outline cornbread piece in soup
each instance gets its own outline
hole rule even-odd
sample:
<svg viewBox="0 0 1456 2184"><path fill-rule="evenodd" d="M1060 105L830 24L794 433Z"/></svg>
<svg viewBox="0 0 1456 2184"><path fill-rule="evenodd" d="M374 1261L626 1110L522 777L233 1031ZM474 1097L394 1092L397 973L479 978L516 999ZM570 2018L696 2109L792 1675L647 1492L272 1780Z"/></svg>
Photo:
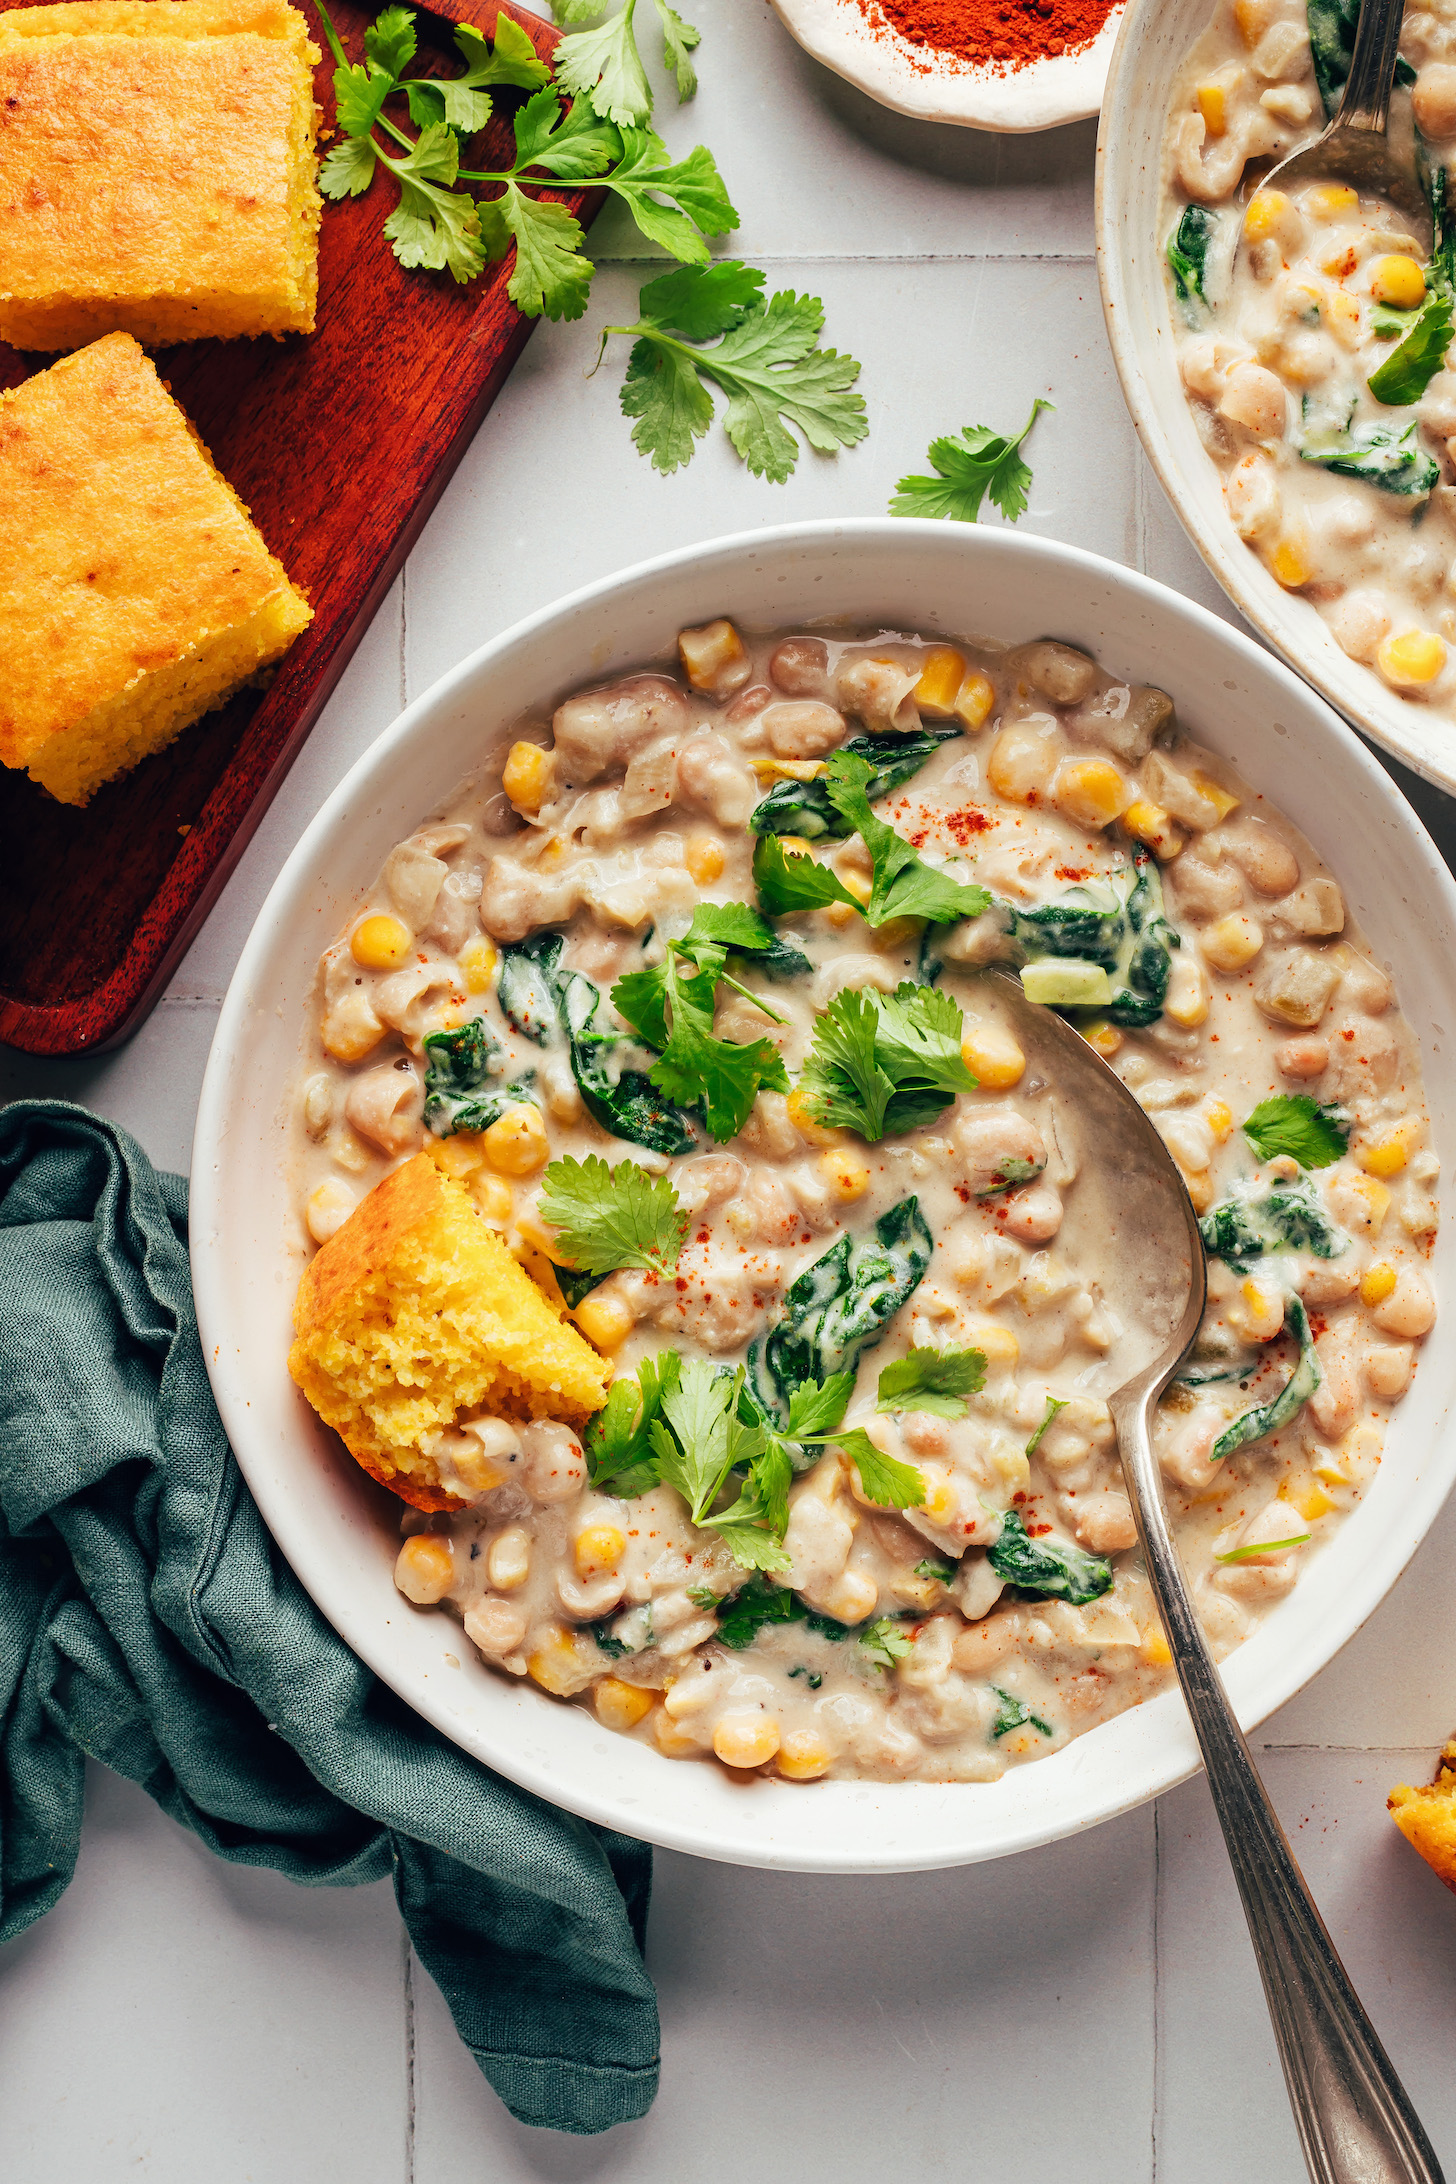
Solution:
<svg viewBox="0 0 1456 2184"><path fill-rule="evenodd" d="M582 1421L604 1403L608 1365L574 1328L566 1324L477 1211L464 1187L422 1152L380 1182L311 1262L299 1287L289 1371L322 1418L340 1434L360 1465L404 1499L427 1511L458 1507L479 1489L490 1452L450 1432L460 1414L486 1406L517 1417Z"/></svg>
<svg viewBox="0 0 1456 2184"><path fill-rule="evenodd" d="M319 219L312 67L319 57L300 13L278 0L68 0L68 4L11 10L0 22L0 336L21 348L61 350L122 329L149 343L314 330Z"/></svg>
<svg viewBox="0 0 1456 2184"><path fill-rule="evenodd" d="M267 546L132 336L116 332L0 396L0 643L8 668L0 704L0 762L24 770L61 802L83 806L96 789L159 749L283 652L312 619L312 610Z"/></svg>

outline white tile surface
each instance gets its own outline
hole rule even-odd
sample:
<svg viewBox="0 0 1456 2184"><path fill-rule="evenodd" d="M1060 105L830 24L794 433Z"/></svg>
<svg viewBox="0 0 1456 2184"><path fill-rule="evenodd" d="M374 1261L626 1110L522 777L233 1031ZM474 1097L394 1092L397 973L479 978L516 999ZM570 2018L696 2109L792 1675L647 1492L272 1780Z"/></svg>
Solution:
<svg viewBox="0 0 1456 2184"><path fill-rule="evenodd" d="M878 2184L886 2175L1020 2179L1065 2174L1111 2184L1297 2184L1302 2174L1236 1901L1200 1783L1146 1812L1007 1865L875 1882L799 1880L661 1856L649 1946L664 2018L664 2089L650 2118L599 2140L576 2141L513 2126L458 2043L427 1975L404 1980L400 1930L388 1889L313 1892L216 1863L131 1787L97 1776L78 1882L50 1917L0 1957L0 2166L9 2184L109 2184L123 2176L206 2184L457 2184L691 2184L746 2167L767 2184ZM784 285L824 298L827 341L860 356L872 430L864 447L833 462L807 455L785 489L752 482L713 439L688 471L664 481L636 456L617 408L621 353L588 379L597 328L625 315L654 267L635 233L609 212L593 233L601 274L586 322L539 330L163 1004L128 1049L80 1063L0 1054L0 1094L76 1097L124 1122L162 1163L182 1168L215 1011L258 903L321 798L402 702L507 623L589 579L663 548L770 521L878 512L934 434L972 422L1018 425L1037 391L1058 404L1036 427L1031 527L1135 563L1232 619L1134 445L1106 350L1091 258L1092 126L1017 141L925 128L884 112L806 59L761 0L695 0L703 89L693 109L658 111L670 145L712 144L744 222L731 248ZM1401 1774L1423 1775L1456 1718L1456 1645L1448 1605L1456 1510L1450 1510L1383 1607L1333 1665L1259 1734L1272 1784L1338 1939L1449 2164L1456 2168L1454 1900L1402 1844L1382 1810L1385 1791ZM1420 806L1456 856L1452 807L1425 791Z"/></svg>

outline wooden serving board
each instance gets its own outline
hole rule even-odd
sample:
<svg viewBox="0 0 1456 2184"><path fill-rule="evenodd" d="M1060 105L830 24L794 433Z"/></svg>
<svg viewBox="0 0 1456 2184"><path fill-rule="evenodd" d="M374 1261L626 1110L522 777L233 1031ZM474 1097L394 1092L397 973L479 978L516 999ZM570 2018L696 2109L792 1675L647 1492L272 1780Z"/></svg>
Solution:
<svg viewBox="0 0 1456 2184"><path fill-rule="evenodd" d="M532 330L505 295L511 257L462 288L448 275L403 270L380 231L395 191L382 173L367 194L323 209L317 332L313 336L187 344L155 352L159 370L276 554L313 603L316 617L264 689L246 690L79 811L55 802L22 774L0 768L0 1042L43 1054L96 1051L124 1040L142 1022L212 905ZM419 53L413 72L449 74L461 66L450 25L464 20L493 35L497 0L440 0L417 14ZM499 168L513 156L509 117L522 95L506 90L470 164ZM362 32L379 7L340 0L330 10L351 59L362 57ZM316 99L331 125L333 63L309 0L298 0L324 58L316 74ZM0 385L13 386L52 360L0 346ZM559 34L533 15L505 7L548 62ZM589 224L605 193L566 189L549 193Z"/></svg>

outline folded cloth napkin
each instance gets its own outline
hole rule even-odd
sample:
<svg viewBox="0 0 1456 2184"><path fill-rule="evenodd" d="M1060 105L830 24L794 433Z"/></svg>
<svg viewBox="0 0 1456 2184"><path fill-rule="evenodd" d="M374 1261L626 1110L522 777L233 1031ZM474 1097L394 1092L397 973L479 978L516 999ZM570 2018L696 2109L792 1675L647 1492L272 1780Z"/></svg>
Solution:
<svg viewBox="0 0 1456 2184"><path fill-rule="evenodd" d="M272 1542L228 1449L203 1366L188 1271L185 1182L155 1170L127 1133L67 1103L23 1100L0 1113L0 1934L6 1941L51 1907L69 1882L79 1849L85 1754L133 1780L224 1859L272 1867L303 1884L357 1885L389 1874L417 1953L444 1993L461 2036L513 2114L529 2124L588 2134L645 2113L659 2080L657 2006L640 1953L652 1872L646 1846L574 1818L508 1784L448 1742L374 1677L324 1620Z"/></svg>

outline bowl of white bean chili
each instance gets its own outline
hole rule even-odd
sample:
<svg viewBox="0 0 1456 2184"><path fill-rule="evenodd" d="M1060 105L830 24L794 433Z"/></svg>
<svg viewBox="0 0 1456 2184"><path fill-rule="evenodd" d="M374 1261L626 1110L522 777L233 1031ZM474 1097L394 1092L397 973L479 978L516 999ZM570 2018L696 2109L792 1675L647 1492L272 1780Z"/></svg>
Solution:
<svg viewBox="0 0 1456 2184"><path fill-rule="evenodd" d="M1159 1449L1189 1577L1244 1724L1259 1722L1329 1660L1391 1586L1442 1503L1456 1460L1442 1433L1456 1362L1431 1329L1452 1292L1437 1173L1456 1124L1443 1052L1455 1011L1452 883L1416 818L1357 740L1290 672L1215 618L1138 575L1058 544L923 522L791 526L679 552L578 593L489 643L411 707L329 798L270 893L227 996L204 1088L193 1164L193 1261L205 1353L226 1427L267 1523L325 1615L396 1692L510 1778L590 1818L702 1856L807 1871L913 1870L1000 1856L1107 1818L1181 1780L1197 1762L1139 1560L1108 1421L1138 1248L1073 1107L1026 1057L987 966L1018 971L1026 997L1065 1010L1156 1119L1201 1214L1211 1263L1210 1314L1158 1421ZM593 1426L481 1405L369 1462L397 1494L365 1477L288 1378L291 1308L302 1271L373 1189L428 1154L611 1365L614 1410ZM668 1208L676 1258L577 1271L607 1170L650 1226Z"/></svg>
<svg viewBox="0 0 1456 2184"><path fill-rule="evenodd" d="M1258 630L1356 726L1432 782L1456 789L1456 373L1446 369L1455 228L1445 211L1448 164L1456 147L1456 31L1435 13L1407 10L1391 122L1392 145L1424 175L1437 212L1435 247L1389 202L1316 180L1286 191L1260 187L1271 166L1316 138L1340 98L1348 57L1338 33L1339 11L1296 0L1134 0L1114 51L1098 154L1097 243L1104 309L1122 387L1143 445L1188 534L1227 594Z"/></svg>

